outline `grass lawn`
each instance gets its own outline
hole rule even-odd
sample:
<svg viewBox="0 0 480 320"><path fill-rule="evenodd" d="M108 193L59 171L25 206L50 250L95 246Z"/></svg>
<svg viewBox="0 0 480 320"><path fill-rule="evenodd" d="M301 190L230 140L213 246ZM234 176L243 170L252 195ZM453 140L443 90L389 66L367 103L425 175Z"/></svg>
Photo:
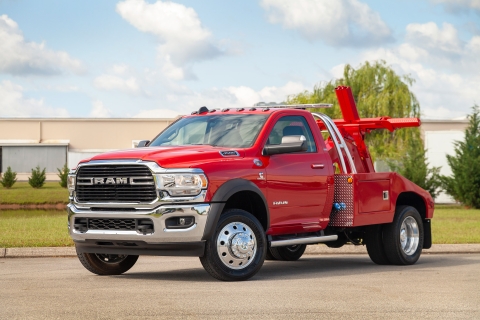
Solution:
<svg viewBox="0 0 480 320"><path fill-rule="evenodd" d="M0 247L35 247L52 246L56 247L67 246L72 246L74 242L68 237L67 224L67 215L65 211L23 210L0 210ZM434 219L432 221L433 242L437 244L447 244L480 243L480 210L470 209L465 209L459 206L440 206L435 209Z"/></svg>
<svg viewBox="0 0 480 320"><path fill-rule="evenodd" d="M0 184L0 204L45 204L68 203L68 190L60 186L58 182L46 182L42 188L36 189L32 188L27 182L16 182L11 189L4 188Z"/></svg>
<svg viewBox="0 0 480 320"><path fill-rule="evenodd" d="M460 206L440 206L436 207L432 221L432 231L433 243L445 244L480 243L480 210L476 209L465 209Z"/></svg>
<svg viewBox="0 0 480 320"><path fill-rule="evenodd" d="M25 210L24 210L0 210L0 247L6 248L13 247L53 247L72 246L73 242L68 235L67 222L67 215L66 211Z"/></svg>

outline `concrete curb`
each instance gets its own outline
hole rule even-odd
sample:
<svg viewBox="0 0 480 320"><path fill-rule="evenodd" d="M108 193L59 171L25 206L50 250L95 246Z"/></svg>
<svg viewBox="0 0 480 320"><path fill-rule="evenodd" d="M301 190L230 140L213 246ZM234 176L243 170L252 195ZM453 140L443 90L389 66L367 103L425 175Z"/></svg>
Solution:
<svg viewBox="0 0 480 320"><path fill-rule="evenodd" d="M10 258L55 257L73 257L77 255L74 247L29 247L27 248L0 248L0 258ZM422 252L425 254L480 254L480 244L434 244L431 249L425 250ZM340 248L330 248L325 245L309 245L304 253L309 255L328 254L366 254L367 252L365 246L346 245Z"/></svg>
<svg viewBox="0 0 480 320"><path fill-rule="evenodd" d="M76 256L75 247L27 247L25 248L12 248L0 249L5 251L4 258L14 258L35 257L65 257Z"/></svg>
<svg viewBox="0 0 480 320"><path fill-rule="evenodd" d="M473 253L480 253L480 244L433 244L431 249L426 249L422 252L425 254L450 254ZM340 248L330 248L325 245L311 245L306 248L305 254L366 254L367 252L366 247L362 245L357 246L351 245L346 245Z"/></svg>

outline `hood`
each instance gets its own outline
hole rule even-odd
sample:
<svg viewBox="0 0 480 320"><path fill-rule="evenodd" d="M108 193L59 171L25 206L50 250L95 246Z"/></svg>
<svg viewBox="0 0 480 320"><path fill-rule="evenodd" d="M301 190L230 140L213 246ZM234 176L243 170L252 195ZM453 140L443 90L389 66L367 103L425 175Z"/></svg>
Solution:
<svg viewBox="0 0 480 320"><path fill-rule="evenodd" d="M171 168L190 167L195 165L195 164L213 161L221 161L230 158L239 158L244 157L244 151L233 148L222 148L203 145L201 146L188 146L154 147L150 147L130 149L114 151L97 155L84 161L97 160L112 160L131 159L149 161L153 161L162 167L167 168ZM227 151L237 151L239 155L228 156L224 156L219 152L224 152Z"/></svg>

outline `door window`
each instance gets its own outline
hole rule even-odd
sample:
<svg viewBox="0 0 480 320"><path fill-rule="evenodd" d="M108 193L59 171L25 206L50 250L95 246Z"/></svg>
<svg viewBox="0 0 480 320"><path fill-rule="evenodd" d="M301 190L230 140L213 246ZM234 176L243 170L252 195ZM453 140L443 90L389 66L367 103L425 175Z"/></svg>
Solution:
<svg viewBox="0 0 480 320"><path fill-rule="evenodd" d="M281 144L282 138L285 136L299 135L303 135L306 139L307 147L307 152L316 152L316 146L311 131L305 118L301 116L285 116L278 120L271 132L267 141L267 145L272 145Z"/></svg>

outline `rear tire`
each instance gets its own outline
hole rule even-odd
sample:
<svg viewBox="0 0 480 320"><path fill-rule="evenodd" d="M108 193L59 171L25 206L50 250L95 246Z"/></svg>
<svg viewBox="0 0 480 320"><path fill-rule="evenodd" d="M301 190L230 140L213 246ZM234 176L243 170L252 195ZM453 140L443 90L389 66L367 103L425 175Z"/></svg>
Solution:
<svg viewBox="0 0 480 320"><path fill-rule="evenodd" d="M119 275L127 271L133 267L138 259L138 255L124 255L106 254L84 253L76 253L82 265L89 271L95 274L100 275Z"/></svg>
<svg viewBox="0 0 480 320"><path fill-rule="evenodd" d="M391 224L385 225L383 234L385 254L391 263L397 265L411 265L417 262L422 252L424 237L423 223L420 215L416 209L410 206L401 206L396 209L395 217Z"/></svg>
<svg viewBox="0 0 480 320"><path fill-rule="evenodd" d="M265 260L269 260L271 261L278 260L271 254L270 249L272 248L268 248L268 250L266 250L266 255Z"/></svg>
<svg viewBox="0 0 480 320"><path fill-rule="evenodd" d="M267 243L265 233L261 224L253 215L243 210L237 209L230 209L221 215L214 233L211 238L207 241L204 256L199 259L207 272L213 277L219 280L226 281L241 281L249 279L259 271L264 262L267 249Z"/></svg>
<svg viewBox="0 0 480 320"><path fill-rule="evenodd" d="M387 265L391 264L385 252L384 246L383 233L383 225L373 225L366 228L364 240L368 254L371 260L375 263L379 265Z"/></svg>
<svg viewBox="0 0 480 320"><path fill-rule="evenodd" d="M305 244L301 244L299 245L295 245L283 247L277 247L269 248L270 253L276 260L285 261L296 261L301 258L301 257L304 253L306 249L306 245Z"/></svg>

